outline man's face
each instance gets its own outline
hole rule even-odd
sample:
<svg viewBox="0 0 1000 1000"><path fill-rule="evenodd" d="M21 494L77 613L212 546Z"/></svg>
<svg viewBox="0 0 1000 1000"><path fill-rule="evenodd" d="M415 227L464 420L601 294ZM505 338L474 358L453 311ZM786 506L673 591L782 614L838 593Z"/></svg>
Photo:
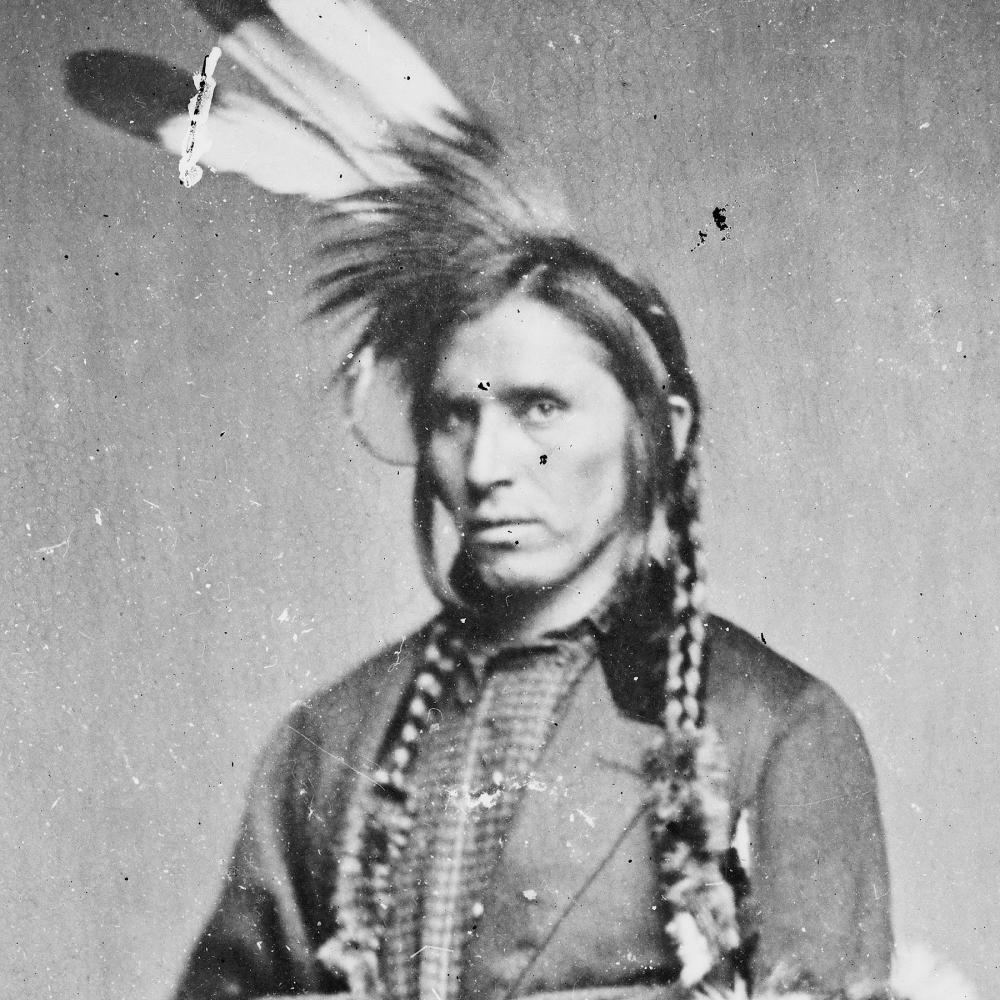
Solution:
<svg viewBox="0 0 1000 1000"><path fill-rule="evenodd" d="M626 443L634 411L618 382L604 365L604 349L557 310L526 297L511 295L482 316L456 329L446 344L429 392L427 458L442 500L453 518L463 546L484 584L492 590L518 594L571 588L599 600L614 581L626 547Z"/></svg>

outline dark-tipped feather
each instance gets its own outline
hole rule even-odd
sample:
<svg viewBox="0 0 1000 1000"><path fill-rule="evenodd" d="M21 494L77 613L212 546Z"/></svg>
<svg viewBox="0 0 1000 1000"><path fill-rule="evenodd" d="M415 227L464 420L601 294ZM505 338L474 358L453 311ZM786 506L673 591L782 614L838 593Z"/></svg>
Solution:
<svg viewBox="0 0 1000 1000"><path fill-rule="evenodd" d="M158 140L158 131L166 121L184 109L194 92L191 74L152 57L116 50L107 49L74 53L67 58L64 70L64 86L75 103L100 120L128 133L150 141Z"/></svg>

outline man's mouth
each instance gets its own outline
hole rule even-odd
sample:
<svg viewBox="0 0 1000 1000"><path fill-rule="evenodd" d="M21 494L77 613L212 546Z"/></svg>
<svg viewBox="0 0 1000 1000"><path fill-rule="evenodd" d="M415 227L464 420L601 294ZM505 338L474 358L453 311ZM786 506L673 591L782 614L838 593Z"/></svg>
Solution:
<svg viewBox="0 0 1000 1000"><path fill-rule="evenodd" d="M464 533L467 541L482 545L517 545L517 538L524 530L537 522L530 518L492 518L474 518L466 524Z"/></svg>

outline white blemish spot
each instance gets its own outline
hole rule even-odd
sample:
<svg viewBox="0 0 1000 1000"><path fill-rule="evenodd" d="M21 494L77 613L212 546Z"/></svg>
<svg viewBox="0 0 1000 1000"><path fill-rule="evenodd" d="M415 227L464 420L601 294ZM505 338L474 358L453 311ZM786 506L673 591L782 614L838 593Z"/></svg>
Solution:
<svg viewBox="0 0 1000 1000"><path fill-rule="evenodd" d="M479 808L489 809L494 807L500 798L501 792L488 793L484 792L470 801L470 808L481 807Z"/></svg>
<svg viewBox="0 0 1000 1000"><path fill-rule="evenodd" d="M72 535L72 530L67 537L63 541L36 549L35 552L44 556L49 556L62 549L64 558L68 552L68 548Z"/></svg>
<svg viewBox="0 0 1000 1000"><path fill-rule="evenodd" d="M745 871L749 874L751 870L752 844L749 810L744 809L739 812L733 839L733 846L736 851L740 862Z"/></svg>
<svg viewBox="0 0 1000 1000"><path fill-rule="evenodd" d="M712 967L712 957L707 940L690 913L681 910L667 925L667 930L673 940L682 964L680 979L684 986L690 987L699 982Z"/></svg>

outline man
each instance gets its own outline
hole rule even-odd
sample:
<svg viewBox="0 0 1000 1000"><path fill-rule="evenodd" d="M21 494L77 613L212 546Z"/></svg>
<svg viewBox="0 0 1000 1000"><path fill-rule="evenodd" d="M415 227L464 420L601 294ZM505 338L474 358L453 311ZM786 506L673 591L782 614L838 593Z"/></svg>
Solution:
<svg viewBox="0 0 1000 1000"><path fill-rule="evenodd" d="M221 48L257 80L256 92L216 94L204 166L241 173L268 190L321 202L325 210L321 309L356 337L348 358L355 430L377 453L386 451L365 418L380 384L404 390L378 410L405 416L388 445L408 439L416 465L414 516L424 571L442 609L427 627L308 701L277 730L253 782L226 883L179 987L179 1000L348 992L357 1000L499 1000L536 994L679 997L715 989L869 996L888 976L890 944L885 856L871 763L854 719L831 690L705 609L698 512L698 396L677 325L655 289L626 277L509 186L499 143L482 116L460 102L378 14L362 2L192 2L222 33ZM165 64L99 51L71 59L67 86L85 108L189 158L206 113L163 98L189 86L183 74ZM212 96L207 71L197 85Z"/></svg>
<svg viewBox="0 0 1000 1000"><path fill-rule="evenodd" d="M393 364L412 394L407 408L417 466L414 509L425 570L443 610L424 630L370 661L293 713L266 750L252 788L226 885L178 990L179 999L341 992L400 1000L498 999L538 994L687 996L691 990L749 985L859 991L887 978L891 943L883 840L870 759L853 718L833 692L729 623L705 614L698 539L696 446L700 406L677 326L659 295L569 238L518 235L453 259L430 291L416 282L382 291L364 343L379 365Z"/></svg>

